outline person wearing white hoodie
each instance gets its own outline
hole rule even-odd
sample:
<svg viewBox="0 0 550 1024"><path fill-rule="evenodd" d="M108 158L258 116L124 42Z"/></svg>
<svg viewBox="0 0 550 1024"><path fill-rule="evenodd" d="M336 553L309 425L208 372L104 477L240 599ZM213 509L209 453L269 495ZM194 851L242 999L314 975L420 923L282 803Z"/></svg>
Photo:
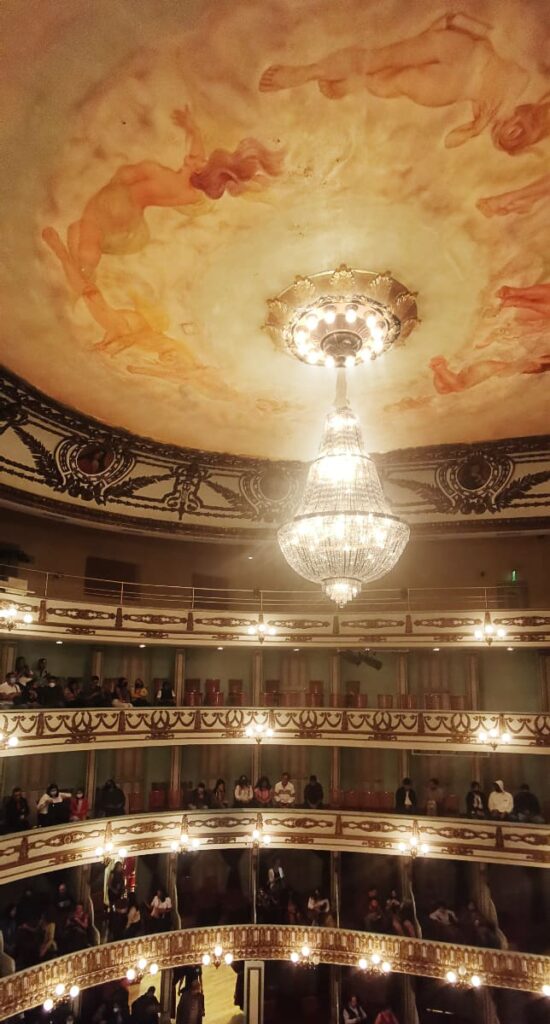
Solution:
<svg viewBox="0 0 550 1024"><path fill-rule="evenodd" d="M503 780L495 780L492 791L489 796L488 801L488 810L491 818L499 820L504 820L509 818L513 812L514 802L512 794L505 790L504 784Z"/></svg>

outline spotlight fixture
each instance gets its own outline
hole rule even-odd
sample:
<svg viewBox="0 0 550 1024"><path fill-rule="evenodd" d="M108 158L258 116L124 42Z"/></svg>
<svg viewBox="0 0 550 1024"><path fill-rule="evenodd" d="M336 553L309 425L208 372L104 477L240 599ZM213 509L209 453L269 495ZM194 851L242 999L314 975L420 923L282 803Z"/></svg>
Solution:
<svg viewBox="0 0 550 1024"><path fill-rule="evenodd" d="M445 978L446 982L454 987L463 988L479 989L482 985L482 978L476 973L470 975L465 967L462 965L455 969L453 968L446 971Z"/></svg>
<svg viewBox="0 0 550 1024"><path fill-rule="evenodd" d="M245 736L248 738L254 738L259 745L263 739L271 739L274 735L273 729L263 722L253 721L245 730Z"/></svg>
<svg viewBox="0 0 550 1024"><path fill-rule="evenodd" d="M299 952L295 951L291 952L290 957L291 962L295 965L310 968L316 967L320 962L320 955L315 950L314 952L306 942L301 948Z"/></svg>
<svg viewBox="0 0 550 1024"><path fill-rule="evenodd" d="M213 965L217 970L224 962L228 967L233 961L233 954L230 952L223 952L223 948L218 942L214 947L212 953L206 953L201 957L203 966L208 966Z"/></svg>
<svg viewBox="0 0 550 1024"><path fill-rule="evenodd" d="M383 974L389 974L392 969L391 965L387 960L383 960L381 955L377 953L373 953L368 957L363 957L359 958L357 966L363 972Z"/></svg>
<svg viewBox="0 0 550 1024"><path fill-rule="evenodd" d="M0 608L0 627L3 626L10 632L15 628L22 625L30 625L33 621L33 616L29 611L24 611L13 603Z"/></svg>

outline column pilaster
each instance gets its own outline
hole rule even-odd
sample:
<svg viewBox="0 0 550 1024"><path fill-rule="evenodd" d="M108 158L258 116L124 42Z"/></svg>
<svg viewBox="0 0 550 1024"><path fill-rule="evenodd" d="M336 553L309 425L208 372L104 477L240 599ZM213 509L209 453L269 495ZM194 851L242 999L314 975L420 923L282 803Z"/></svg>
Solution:
<svg viewBox="0 0 550 1024"><path fill-rule="evenodd" d="M251 691L251 706L256 707L261 706L262 700L263 678L263 653L261 649L254 649L252 655Z"/></svg>
<svg viewBox="0 0 550 1024"><path fill-rule="evenodd" d="M245 961L244 970L244 1014L246 1024L263 1024L264 1014L263 1015L264 1001L264 982L265 966L263 961Z"/></svg>
<svg viewBox="0 0 550 1024"><path fill-rule="evenodd" d="M186 653L184 649L177 649L175 653L174 666L174 676L173 687L175 694L176 706L182 706L184 702L185 670Z"/></svg>

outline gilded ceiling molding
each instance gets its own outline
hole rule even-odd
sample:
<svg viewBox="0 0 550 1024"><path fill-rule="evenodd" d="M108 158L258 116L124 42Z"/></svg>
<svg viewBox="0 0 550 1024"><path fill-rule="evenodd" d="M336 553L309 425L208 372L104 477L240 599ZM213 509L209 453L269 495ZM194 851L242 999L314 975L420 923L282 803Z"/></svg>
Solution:
<svg viewBox="0 0 550 1024"><path fill-rule="evenodd" d="M501 713L497 712L321 708L180 707L173 708L93 709L33 711L8 710L0 713L0 730L6 738L17 736L18 746L2 750L2 756L16 757L25 754L73 750L141 746L155 744L255 744L255 739L246 735L247 727L260 722L273 729L273 737L263 742L274 745L305 744L347 747L409 749L420 751L479 752L487 750L487 738L492 730L508 735L505 743L494 741L499 753L546 754L550 752L550 713Z"/></svg>
<svg viewBox="0 0 550 1024"><path fill-rule="evenodd" d="M390 856L400 855L399 844L408 841L413 834L429 847L429 858L470 860L490 863L550 868L550 827L474 821L458 818L412 817L394 814L328 810L314 811L295 808L287 810L266 810L261 816L262 833L269 835L271 848L301 848L384 854ZM125 848L130 856L155 852L170 853L182 834L191 839L200 839L200 849L251 848L253 830L258 827L258 813L254 810L172 812L94 819L88 821L6 835L0 838L0 885L59 869L91 863L98 859L96 851L108 841L113 843L115 849Z"/></svg>
<svg viewBox="0 0 550 1024"><path fill-rule="evenodd" d="M305 466L299 462L263 460L167 445L102 424L49 398L9 371L0 371L0 499L5 504L88 523L100 522L118 529L177 536L273 537L276 528L294 514L303 483ZM417 533L495 529L542 529L550 521L550 438L546 435L466 445L446 445L390 452L375 457L385 490L395 512L406 519Z"/></svg>
<svg viewBox="0 0 550 1024"><path fill-rule="evenodd" d="M77 984L82 989L123 978L127 969L140 957L156 962L161 969L196 963L218 943L233 954L234 959L289 960L291 952L307 943L322 963L356 967L359 958L377 953L389 961L396 972L445 980L446 972L463 965L469 975L477 973L484 985L539 993L550 976L550 957L415 939L330 928L315 928L275 925L239 925L185 930L149 936L98 946L59 958L0 979L0 1004L5 1015L10 1016L39 1005L58 983Z"/></svg>

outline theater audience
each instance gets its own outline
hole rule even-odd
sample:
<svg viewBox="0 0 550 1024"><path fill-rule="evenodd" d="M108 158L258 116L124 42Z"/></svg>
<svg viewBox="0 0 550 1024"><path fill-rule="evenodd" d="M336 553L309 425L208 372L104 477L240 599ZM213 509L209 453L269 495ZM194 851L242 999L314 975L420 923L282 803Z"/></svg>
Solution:
<svg viewBox="0 0 550 1024"><path fill-rule="evenodd" d="M69 804L65 802L71 800L71 793L59 790L57 784L51 783L42 795L37 802L37 823L39 827L42 827L66 823L69 818Z"/></svg>
<svg viewBox="0 0 550 1024"><path fill-rule="evenodd" d="M5 822L7 830L11 832L26 830L30 828L30 823L29 819L30 813L29 806L24 793L20 787L15 787L12 791L11 796L6 800L5 809Z"/></svg>
<svg viewBox="0 0 550 1024"><path fill-rule="evenodd" d="M458 926L458 919L455 913L444 901L440 901L435 908L429 915L429 919L436 927L436 937L442 941L453 942L460 942L461 938Z"/></svg>
<svg viewBox="0 0 550 1024"><path fill-rule="evenodd" d="M314 926L321 926L325 924L327 916L330 912L330 902L327 898L322 896L320 891L317 887L309 897L307 903L307 915L308 923Z"/></svg>
<svg viewBox="0 0 550 1024"><path fill-rule="evenodd" d="M488 812L486 797L481 788L480 783L476 781L472 781L468 792L466 796L466 813L469 818L482 819L486 817Z"/></svg>
<svg viewBox="0 0 550 1024"><path fill-rule="evenodd" d="M496 820L505 820L510 819L514 809L514 797L505 789L503 780L495 780L492 791L489 796L488 801L488 806L489 816Z"/></svg>
<svg viewBox="0 0 550 1024"><path fill-rule="evenodd" d="M353 1022L364 1021L367 1019L367 1015L356 994L351 994L343 1009L343 1020L344 1024L353 1024Z"/></svg>
<svg viewBox="0 0 550 1024"><path fill-rule="evenodd" d="M234 803L235 807L245 808L252 806L254 799L254 793L253 788L247 776L243 774L238 779L234 789Z"/></svg>
<svg viewBox="0 0 550 1024"><path fill-rule="evenodd" d="M169 680L162 680L161 685L155 696L155 704L158 706L165 706L163 707L175 706L175 692L172 687Z"/></svg>
<svg viewBox="0 0 550 1024"><path fill-rule="evenodd" d="M58 679L54 676L48 676L44 684L39 686L38 690L39 702L42 707L46 709L50 709L62 707L64 703L63 698L63 691Z"/></svg>
<svg viewBox="0 0 550 1024"><path fill-rule="evenodd" d="M89 802L85 795L82 787L78 787L75 791L75 793L70 802L70 812L69 821L83 821L87 819L89 815Z"/></svg>
<svg viewBox="0 0 550 1024"><path fill-rule="evenodd" d="M408 935L411 937L416 937L416 932L412 917L408 908L404 901L400 900L396 889L392 889L385 905L385 917L391 931L397 935Z"/></svg>
<svg viewBox="0 0 550 1024"><path fill-rule="evenodd" d="M318 809L322 807L324 796L323 787L318 781L316 775L310 775L309 780L304 789L304 807L311 809Z"/></svg>
<svg viewBox="0 0 550 1024"><path fill-rule="evenodd" d="M119 677L115 685L114 694L112 700L112 706L118 708L124 708L128 709L132 707L132 699L127 679L124 677Z"/></svg>
<svg viewBox="0 0 550 1024"><path fill-rule="evenodd" d="M520 822L541 824L545 822L541 814L541 808L538 798L530 790L528 783L523 783L520 787L519 791L514 797L514 805L513 809L514 817Z"/></svg>
<svg viewBox="0 0 550 1024"><path fill-rule="evenodd" d="M166 891L163 887L159 887L156 891L148 907L151 920L154 924L153 931L164 931L169 929L171 920L172 902Z"/></svg>
<svg viewBox="0 0 550 1024"><path fill-rule="evenodd" d="M66 707L78 706L78 699L80 692L80 686L77 680L69 679L63 689L63 700Z"/></svg>
<svg viewBox="0 0 550 1024"><path fill-rule="evenodd" d="M396 790L395 799L395 809L397 813L402 813L406 814L415 812L417 807L417 799L415 791L412 786L412 782L409 777L405 777L402 781L401 786Z"/></svg>
<svg viewBox="0 0 550 1024"><path fill-rule="evenodd" d="M156 995L154 986L151 986L133 1002L131 1012L131 1021L135 1024L154 1024L158 1021L161 1008L161 1005Z"/></svg>
<svg viewBox="0 0 550 1024"><path fill-rule="evenodd" d="M113 779L108 779L103 786L100 795L100 816L109 817L121 815L125 813L126 801L126 797L122 789L116 783Z"/></svg>
<svg viewBox="0 0 550 1024"><path fill-rule="evenodd" d="M4 681L0 685L0 706L7 707L12 707L17 700L22 697L23 690L22 686L18 683L16 673L10 672L6 674Z"/></svg>
<svg viewBox="0 0 550 1024"><path fill-rule="evenodd" d="M133 706L138 707L150 706L149 693L142 679L139 678L135 680L131 695L131 699Z"/></svg>
<svg viewBox="0 0 550 1024"><path fill-rule="evenodd" d="M263 775L258 779L254 788L254 800L257 807L271 807L273 794L271 784L267 776Z"/></svg>
<svg viewBox="0 0 550 1024"><path fill-rule="evenodd" d="M283 772L280 780L275 785L273 792L273 802L276 807L286 808L294 805L296 797L294 784L292 783L288 772Z"/></svg>

